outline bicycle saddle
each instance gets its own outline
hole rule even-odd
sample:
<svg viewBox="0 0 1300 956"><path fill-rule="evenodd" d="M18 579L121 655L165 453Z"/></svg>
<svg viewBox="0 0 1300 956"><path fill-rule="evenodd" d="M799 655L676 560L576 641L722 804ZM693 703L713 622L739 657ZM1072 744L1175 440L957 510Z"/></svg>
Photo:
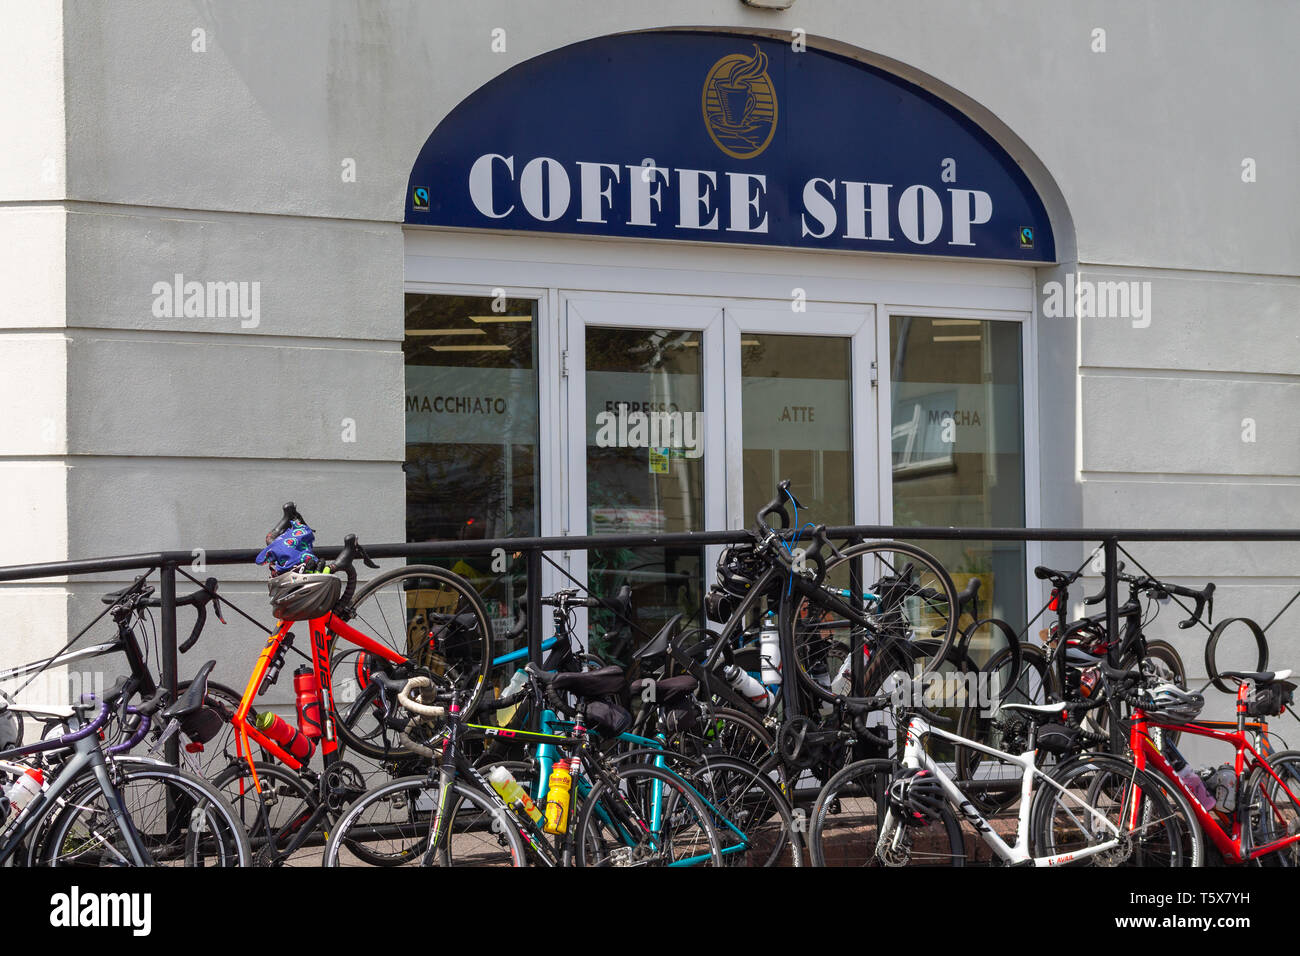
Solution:
<svg viewBox="0 0 1300 956"><path fill-rule="evenodd" d="M633 654L633 660L641 660L666 653L669 641L675 634L683 615L679 613L671 618L651 639Z"/></svg>
<svg viewBox="0 0 1300 956"><path fill-rule="evenodd" d="M1262 684L1290 679L1292 673L1292 669L1284 669L1275 672L1271 671L1250 672L1242 671L1222 671L1219 676L1243 680L1250 680L1258 684Z"/></svg>
<svg viewBox="0 0 1300 956"><path fill-rule="evenodd" d="M209 660L200 669L191 682L185 694L162 711L160 716L164 719L181 719L196 713L203 705L208 686L210 675L216 664L215 660Z"/></svg>
<svg viewBox="0 0 1300 956"><path fill-rule="evenodd" d="M593 671L557 673L549 683L556 690L570 693L579 698L601 697L621 693L626 685L626 676L623 668L611 665Z"/></svg>
<svg viewBox="0 0 1300 956"><path fill-rule="evenodd" d="M1065 707L1060 703L1045 703L1041 704L1021 703L1003 703L1000 709L1020 711L1032 715L1044 717L1057 717Z"/></svg>
<svg viewBox="0 0 1300 956"><path fill-rule="evenodd" d="M641 678L632 682L630 689L633 696L642 696L647 687L653 686L652 696L648 700L655 705L670 705L692 694L698 686L698 679L688 674L663 679Z"/></svg>

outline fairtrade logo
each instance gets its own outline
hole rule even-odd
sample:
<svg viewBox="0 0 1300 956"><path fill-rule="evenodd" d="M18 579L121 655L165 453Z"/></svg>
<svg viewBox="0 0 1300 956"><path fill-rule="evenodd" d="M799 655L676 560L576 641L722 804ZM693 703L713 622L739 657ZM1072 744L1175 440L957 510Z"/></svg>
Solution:
<svg viewBox="0 0 1300 956"><path fill-rule="evenodd" d="M413 203L415 208L428 208L429 202L429 194L427 188L421 187L416 187L413 191Z"/></svg>
<svg viewBox="0 0 1300 956"><path fill-rule="evenodd" d="M1020 230L1020 247L1023 249L1034 249L1034 231L1032 227L1022 227Z"/></svg>
<svg viewBox="0 0 1300 956"><path fill-rule="evenodd" d="M753 44L754 55L731 54L720 59L712 66L704 82L702 94L702 110L705 124L714 143L728 156L738 159L751 159L762 153L771 142L776 128L778 107L776 94L767 70L769 61L767 55Z"/></svg>

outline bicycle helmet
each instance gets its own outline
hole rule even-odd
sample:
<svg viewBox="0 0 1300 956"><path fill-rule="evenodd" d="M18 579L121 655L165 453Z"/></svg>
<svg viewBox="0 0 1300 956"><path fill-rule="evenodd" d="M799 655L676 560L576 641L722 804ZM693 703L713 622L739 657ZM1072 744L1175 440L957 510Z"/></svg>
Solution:
<svg viewBox="0 0 1300 956"><path fill-rule="evenodd" d="M737 597L744 597L761 575L765 567L763 560L754 551L752 545L733 545L722 552L717 563L717 584L727 592Z"/></svg>
<svg viewBox="0 0 1300 956"><path fill-rule="evenodd" d="M922 826L940 819L947 798L936 776L921 768L905 768L890 783L887 796L889 806L904 824L910 826Z"/></svg>
<svg viewBox="0 0 1300 956"><path fill-rule="evenodd" d="M343 576L329 573L307 573L296 571L288 571L272 578L268 583L268 588L273 615L276 619L288 621L307 620L328 615L340 599L344 585Z"/></svg>
<svg viewBox="0 0 1300 956"><path fill-rule="evenodd" d="M1169 722L1184 722L1194 720L1202 710L1205 702L1202 695L1186 691L1169 682L1161 682L1148 690L1141 702L1142 709L1150 716Z"/></svg>

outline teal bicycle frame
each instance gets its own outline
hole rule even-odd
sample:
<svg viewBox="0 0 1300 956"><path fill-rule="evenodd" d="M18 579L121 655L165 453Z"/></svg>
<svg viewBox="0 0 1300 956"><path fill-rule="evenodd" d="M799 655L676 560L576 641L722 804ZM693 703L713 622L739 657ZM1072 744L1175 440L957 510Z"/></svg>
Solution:
<svg viewBox="0 0 1300 956"><path fill-rule="evenodd" d="M658 752L651 765L674 776L694 795L701 800L718 821L722 822L740 840L735 845L723 847L720 852L725 856L747 850L750 845L748 836L688 780L669 767L664 756L665 743L662 737L652 739L628 733L618 735L618 740L635 744ZM535 756L538 766L537 778L534 782L532 797L540 805L555 759L555 745L543 742L538 744ZM662 780L653 780L651 784L652 803L650 825L653 834L659 834L662 823ZM542 728L560 737L560 728L573 725L571 721L562 721L554 711L547 710L542 713ZM711 859L711 854L702 854L671 863L670 866L693 866ZM579 797L585 797L590 790L590 783L583 778L576 782ZM615 822L609 818L603 807L597 806L596 811L604 823L621 831ZM625 832L622 837L630 846L636 842Z"/></svg>

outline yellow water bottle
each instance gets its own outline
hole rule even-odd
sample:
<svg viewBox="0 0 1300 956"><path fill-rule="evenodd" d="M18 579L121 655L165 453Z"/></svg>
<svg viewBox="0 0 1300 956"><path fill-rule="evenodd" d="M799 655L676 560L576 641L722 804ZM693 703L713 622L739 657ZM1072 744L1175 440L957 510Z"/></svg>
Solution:
<svg viewBox="0 0 1300 956"><path fill-rule="evenodd" d="M524 789L507 769L498 765L492 769L488 776L488 781L502 798L508 806L519 808L532 819L534 823L541 823L543 815Z"/></svg>
<svg viewBox="0 0 1300 956"><path fill-rule="evenodd" d="M567 829L567 824L570 807L572 778L567 761L561 760L555 763L549 779L546 799L544 831L553 834L564 834Z"/></svg>

